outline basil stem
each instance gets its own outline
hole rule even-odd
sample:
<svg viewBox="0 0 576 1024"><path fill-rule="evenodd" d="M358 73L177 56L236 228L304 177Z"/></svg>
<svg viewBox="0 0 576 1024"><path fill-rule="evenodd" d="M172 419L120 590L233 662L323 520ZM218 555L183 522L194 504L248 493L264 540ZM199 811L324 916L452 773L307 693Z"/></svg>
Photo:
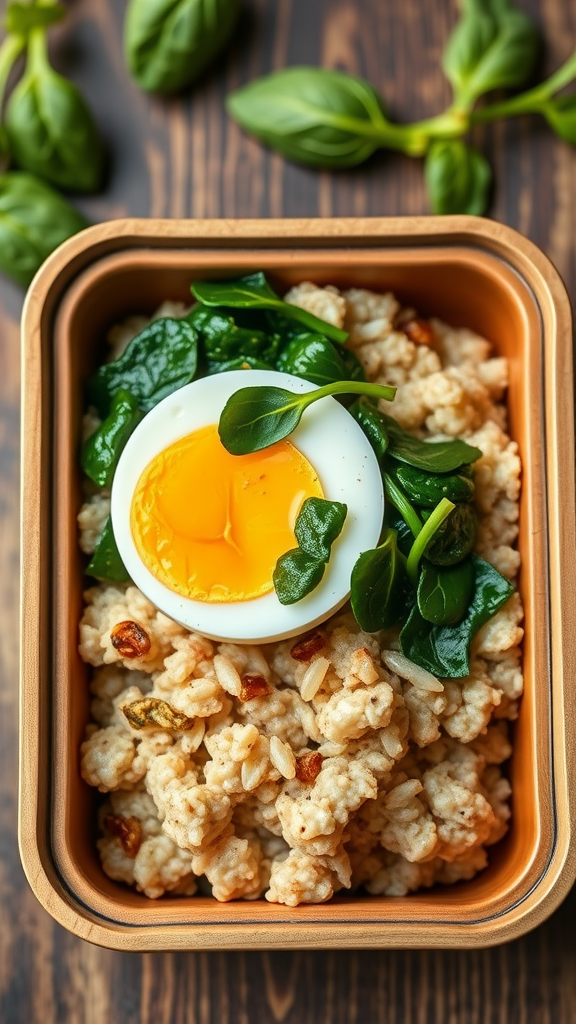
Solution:
<svg viewBox="0 0 576 1024"><path fill-rule="evenodd" d="M417 582L418 570L419 562L432 538L441 525L455 507L453 503L444 497L432 512L430 516L420 531L413 544L407 559L407 569L408 575L414 584Z"/></svg>
<svg viewBox="0 0 576 1024"><path fill-rule="evenodd" d="M499 119L531 113L544 113L547 101L558 92L576 78L576 49L567 60L550 78L531 89L509 99L487 105L475 111L470 116L472 124L487 123Z"/></svg>

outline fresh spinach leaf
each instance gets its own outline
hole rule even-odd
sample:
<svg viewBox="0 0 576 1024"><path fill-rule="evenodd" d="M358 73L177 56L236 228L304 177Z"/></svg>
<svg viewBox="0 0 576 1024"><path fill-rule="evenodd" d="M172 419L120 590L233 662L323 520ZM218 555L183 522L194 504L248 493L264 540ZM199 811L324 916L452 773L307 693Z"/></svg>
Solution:
<svg viewBox="0 0 576 1024"><path fill-rule="evenodd" d="M386 425L387 419L374 404L361 397L350 406L349 412L359 424L370 443L379 462L381 465L389 445L389 439Z"/></svg>
<svg viewBox="0 0 576 1024"><path fill-rule="evenodd" d="M86 569L86 573L98 579L119 582L129 581L130 577L123 563L116 544L110 516L108 517L101 536L90 561Z"/></svg>
<svg viewBox="0 0 576 1024"><path fill-rule="evenodd" d="M344 350L337 350L327 338L319 334L305 333L297 336L291 340L281 353L275 366L278 370L305 379L320 386L332 382L359 378L353 377L341 354Z"/></svg>
<svg viewBox="0 0 576 1024"><path fill-rule="evenodd" d="M231 454L238 455L247 454L268 447L292 433L298 425L305 409L313 403L325 397L346 394L366 394L389 400L394 397L395 388L354 381L339 381L309 392L296 393L276 387L260 386L243 388L233 394L224 407L219 422L219 435L223 445Z"/></svg>
<svg viewBox="0 0 576 1024"><path fill-rule="evenodd" d="M441 568L433 565L425 560L422 565L417 590L417 605L422 618L436 625L455 625L462 620L468 608L474 588L474 569L470 559L466 559L455 566Z"/></svg>
<svg viewBox="0 0 576 1024"><path fill-rule="evenodd" d="M274 365L282 342L280 335L267 333L255 328L239 326L232 315L226 310L214 309L199 305L185 318L199 333L205 357L209 363L226 362L239 359L256 358L270 365Z"/></svg>
<svg viewBox="0 0 576 1024"><path fill-rule="evenodd" d="M405 608L405 594L408 584L406 560L398 548L396 530L388 528L385 533L384 539L378 548L362 553L354 566L351 577L351 605L354 616L360 627L369 632L375 632L393 627L400 620Z"/></svg>
<svg viewBox="0 0 576 1024"><path fill-rule="evenodd" d="M137 401L128 391L121 389L113 398L110 413L91 436L84 443L81 461L84 472L99 486L105 488L111 487L114 474L120 456L129 438L142 417Z"/></svg>
<svg viewBox="0 0 576 1024"><path fill-rule="evenodd" d="M220 361L209 361L207 364L207 373L210 375L234 370L245 369L274 370L273 366L253 356L249 355L228 360Z"/></svg>
<svg viewBox="0 0 576 1024"><path fill-rule="evenodd" d="M455 503L472 499L474 494L474 481L466 466L460 469L458 473L448 473L440 474L427 472L402 463L395 467L394 476L408 496L418 506L433 507L444 497Z"/></svg>
<svg viewBox="0 0 576 1024"><path fill-rule="evenodd" d="M463 678L469 674L469 657L471 641L479 628L493 616L512 594L514 587L491 565L476 555L471 555L474 572L474 589L471 601L465 616L459 624L450 626L436 626L426 621L422 616L417 605L413 607L408 619L400 633L401 652L417 664L441 678Z"/></svg>
<svg viewBox="0 0 576 1024"><path fill-rule="evenodd" d="M45 30L33 29L29 34L28 56L25 74L12 93L6 108L5 123L10 149L16 162L25 170L34 173L60 187L77 191L93 191L100 185L103 167L103 150L92 115L77 87L52 69L48 61Z"/></svg>
<svg viewBox="0 0 576 1024"><path fill-rule="evenodd" d="M491 168L485 157L476 150L460 140L435 141L429 148L425 161L425 178L432 214L459 214L482 215L487 209L492 176Z"/></svg>
<svg viewBox="0 0 576 1024"><path fill-rule="evenodd" d="M285 318L295 320L302 324L314 333L320 333L338 343L347 341L348 333L293 304L284 302L270 287L263 272L259 271L234 280L220 282L208 280L199 281L192 284L191 289L195 298L206 306L258 309L279 311Z"/></svg>
<svg viewBox="0 0 576 1024"><path fill-rule="evenodd" d="M193 326L184 319L162 318L151 323L133 339L118 359L102 365L88 383L88 396L101 416L108 416L113 398L121 388L129 391L137 399L139 407L143 412L147 412L168 395L191 381L195 374L197 366L197 333Z"/></svg>
<svg viewBox="0 0 576 1024"><path fill-rule="evenodd" d="M177 92L193 83L212 62L229 40L236 24L240 8L240 0L129 0L124 29L124 49L129 70L140 87L148 92L166 94Z"/></svg>
<svg viewBox="0 0 576 1024"><path fill-rule="evenodd" d="M299 547L309 555L325 562L329 561L332 545L342 531L347 513L347 504L321 498L312 497L305 499L298 514L295 526L295 534Z"/></svg>
<svg viewBox="0 0 576 1024"><path fill-rule="evenodd" d="M473 503L461 503L456 505L451 513L436 531L432 540L425 549L425 554L429 561L437 565L444 566L457 564L470 553L475 543L477 531L477 516ZM423 510L423 518L428 516L428 510Z"/></svg>
<svg viewBox="0 0 576 1024"><path fill-rule="evenodd" d="M383 414L389 439L388 454L396 460L431 473L441 473L452 472L472 463L481 457L482 453L479 449L468 444L460 439L437 442L424 442L403 430L395 420Z"/></svg>
<svg viewBox="0 0 576 1024"><path fill-rule="evenodd" d="M298 547L291 550L280 556L273 573L273 583L278 599L282 605L290 605L301 600L315 589L322 580L325 570L325 562L307 554Z"/></svg>

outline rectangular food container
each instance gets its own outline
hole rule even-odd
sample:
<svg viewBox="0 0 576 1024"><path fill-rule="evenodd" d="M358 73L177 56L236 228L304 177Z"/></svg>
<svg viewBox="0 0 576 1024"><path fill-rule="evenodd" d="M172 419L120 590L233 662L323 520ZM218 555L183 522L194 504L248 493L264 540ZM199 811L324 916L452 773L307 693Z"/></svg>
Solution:
<svg viewBox="0 0 576 1024"><path fill-rule="evenodd" d="M123 950L378 947L478 947L513 939L541 922L561 901L576 877L574 736L575 732L576 574L572 341L569 302L556 270L534 245L508 228L487 220L463 217L378 219L231 221L125 220L94 226L67 242L43 265L28 294L23 320L23 461L21 753L20 836L22 860L31 886L43 906L70 931L102 945ZM87 669L76 652L84 582L75 519L81 499L78 457L84 380L101 360L105 330L130 313L152 312L165 298L189 300L189 284L195 277L235 275L263 268L280 291L301 280L392 291L424 315L436 315L484 334L510 362L510 430L520 447L523 465L520 542L522 565L520 587L525 608L525 695L514 731L512 760L513 820L508 836L493 850L489 868L471 881L402 898L339 896L327 904L289 908L260 901L222 904L203 896L153 901L106 878L95 850L95 794L79 777L78 752L89 713Z"/></svg>

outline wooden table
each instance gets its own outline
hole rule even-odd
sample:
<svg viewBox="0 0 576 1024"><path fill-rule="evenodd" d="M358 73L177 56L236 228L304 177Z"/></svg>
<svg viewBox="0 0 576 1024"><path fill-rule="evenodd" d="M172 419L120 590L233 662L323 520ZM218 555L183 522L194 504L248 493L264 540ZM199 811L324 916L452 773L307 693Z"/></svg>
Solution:
<svg viewBox="0 0 576 1024"><path fill-rule="evenodd" d="M19 317L23 295L4 281L0 286L0 609L1 736L0 751L0 1020L5 1024L197 1024L373 1024L572 1024L576 1019L576 892L538 931L508 946L480 952L395 952L167 954L130 955L101 950L69 935L50 920L31 894L21 870L16 843L17 704ZM450 96L438 64L442 46L456 15L456 2L445 0L251 0L229 56L188 98L164 102L141 95L126 75L120 42L124 0L75 0L65 26L53 33L55 64L82 85L95 110L111 155L106 192L81 204L95 220L127 215L179 217L240 217L420 214L427 210L420 162L384 153L360 169L340 174L317 173L288 165L241 134L223 113L223 96L233 87L270 68L297 63L333 65L366 76L385 93L393 116L413 120L439 111ZM576 299L576 150L554 140L547 128L533 118L476 130L474 142L486 152L495 168L496 186L490 214L527 234L551 256ZM543 70L555 68L576 46L576 5L573 0L521 0L521 6L536 18L546 38Z"/></svg>

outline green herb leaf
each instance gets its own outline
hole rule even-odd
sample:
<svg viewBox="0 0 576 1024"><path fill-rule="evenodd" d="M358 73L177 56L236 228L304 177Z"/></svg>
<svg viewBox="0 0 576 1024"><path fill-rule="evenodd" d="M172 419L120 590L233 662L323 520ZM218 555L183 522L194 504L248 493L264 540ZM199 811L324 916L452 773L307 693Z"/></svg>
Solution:
<svg viewBox="0 0 576 1024"><path fill-rule="evenodd" d="M274 366L259 359L253 356L243 356L235 359L220 361L209 361L207 365L207 371L209 375L236 370L245 369L274 370Z"/></svg>
<svg viewBox="0 0 576 1024"><path fill-rule="evenodd" d="M26 288L43 262L58 245L88 225L86 219L52 188L32 175L17 171L0 174L0 270Z"/></svg>
<svg viewBox="0 0 576 1024"><path fill-rule="evenodd" d="M459 140L436 141L430 146L425 162L425 178L432 214L459 214L482 215L486 210L488 204L492 173L486 158L476 150Z"/></svg>
<svg viewBox="0 0 576 1024"><path fill-rule="evenodd" d="M194 82L212 62L228 41L236 24L240 8L240 0L129 0L124 29L124 49L129 70L140 87L148 92L168 94L180 91Z"/></svg>
<svg viewBox="0 0 576 1024"><path fill-rule="evenodd" d="M98 579L122 582L130 580L129 575L123 563L117 547L112 527L111 517L108 517L101 536L91 559L86 569L86 573Z"/></svg>
<svg viewBox="0 0 576 1024"><path fill-rule="evenodd" d="M454 503L472 500L474 494L474 479L463 469L454 474L447 473L441 474L427 472L405 464L400 464L395 467L394 476L408 496L418 506L433 507L444 497Z"/></svg>
<svg viewBox="0 0 576 1024"><path fill-rule="evenodd" d="M321 581L325 571L325 562L307 554L298 547L290 550L279 558L273 573L273 582L276 593L281 604L288 605L295 603L302 599L315 589Z"/></svg>
<svg viewBox="0 0 576 1024"><path fill-rule="evenodd" d="M426 620L436 625L454 625L461 621L467 611L474 588L474 571L471 560L467 559L454 566L439 568L426 561L422 564L417 591L417 602L420 615Z"/></svg>
<svg viewBox="0 0 576 1024"><path fill-rule="evenodd" d="M349 408L349 412L359 424L371 445L380 464L388 450L389 440L386 425L387 419L385 415L379 411L373 403L361 398L355 401Z"/></svg>
<svg viewBox="0 0 576 1024"><path fill-rule="evenodd" d="M471 556L474 572L474 589L471 602L464 618L457 626L435 626L424 620L416 604L400 634L401 650L409 659L441 678L463 678L469 674L469 655L472 638L481 626L492 617L510 596L515 588L495 568L476 555Z"/></svg>
<svg viewBox="0 0 576 1024"><path fill-rule="evenodd" d="M283 301L270 287L264 274L260 271L238 279L220 282L208 280L193 283L191 287L192 293L202 304L209 306L271 310L278 311L285 317L301 323L314 333L320 333L336 342L345 342L349 336L346 332L319 318L298 306Z"/></svg>
<svg viewBox="0 0 576 1024"><path fill-rule="evenodd" d="M398 549L396 530L387 528L383 542L378 548L362 553L354 566L351 577L351 603L353 614L361 628L369 632L390 628L398 622L404 610L404 592L407 587L406 560Z"/></svg>
<svg viewBox="0 0 576 1024"><path fill-rule="evenodd" d="M576 145L576 95L572 94L554 98L548 101L542 106L542 112L551 128L558 136L572 145Z"/></svg>
<svg viewBox="0 0 576 1024"><path fill-rule="evenodd" d="M415 539L407 559L407 571L412 582L416 583L418 566L421 558L430 545L432 540L455 508L453 504L444 497L429 515L427 520Z"/></svg>
<svg viewBox="0 0 576 1024"><path fill-rule="evenodd" d="M307 164L333 168L354 166L366 160L385 140L391 127L385 116L382 100L366 81L339 71L310 67L293 67L278 71L249 83L228 97L227 106L229 113L243 128L290 159Z"/></svg>
<svg viewBox="0 0 576 1024"><path fill-rule="evenodd" d="M539 39L537 29L527 15L505 0L462 0L463 14L447 45L443 60L444 70L454 89L457 105L462 108L470 108L478 97L493 90L520 86L531 76L538 55Z"/></svg>
<svg viewBox="0 0 576 1024"><path fill-rule="evenodd" d="M329 561L332 545L342 531L347 513L347 505L339 502L311 496L304 501L297 517L295 528L295 534L299 547L309 555L325 562Z"/></svg>
<svg viewBox="0 0 576 1024"><path fill-rule="evenodd" d="M209 363L228 362L232 360L257 358L273 367L282 343L281 335L268 333L262 330L237 325L234 317L226 310L208 308L200 305L190 312L186 319L199 333L205 356Z"/></svg>
<svg viewBox="0 0 576 1024"><path fill-rule="evenodd" d="M114 396L122 389L129 391L136 399L141 410L146 413L165 397L191 381L197 369L197 332L185 319L161 318L151 323L133 339L119 358L103 365L88 382L88 397L96 407L101 416L107 416Z"/></svg>
<svg viewBox="0 0 576 1024"><path fill-rule="evenodd" d="M48 62L44 29L34 29L29 36L28 59L24 76L14 89L6 108L5 125L11 151L17 163L24 169L40 176L60 187L77 191L93 191L100 185L103 166L103 151L93 118L77 87L54 71Z"/></svg>
<svg viewBox="0 0 576 1024"><path fill-rule="evenodd" d="M219 422L219 435L223 445L231 454L242 455L261 450L285 438L296 429L304 411L308 406L325 397L346 394L366 394L392 401L396 389L386 386L353 381L334 382L311 392L296 393L277 387L259 386L243 388L233 394L224 407Z"/></svg>
<svg viewBox="0 0 576 1024"><path fill-rule="evenodd" d="M276 364L278 370L305 379L320 386L332 382L350 379L364 379L358 376L358 368L362 369L353 353L347 353L355 362L347 365L342 357L344 350L336 350L332 343L323 335L308 333L295 336L281 352Z"/></svg>
<svg viewBox="0 0 576 1024"><path fill-rule="evenodd" d="M482 456L481 450L468 444L460 439L438 442L423 442L405 431L390 417L385 417L385 424L389 437L389 455L395 459L431 473L441 473L452 472L463 466L471 464Z"/></svg>
<svg viewBox="0 0 576 1024"><path fill-rule="evenodd" d="M16 35L25 36L34 28L47 27L63 20L66 16L67 10L61 3L25 2L18 2L18 0L11 0L6 7L4 25L7 33Z"/></svg>
<svg viewBox="0 0 576 1024"><path fill-rule="evenodd" d="M446 519L436 531L433 539L426 548L425 554L429 561L437 565L445 566L457 564L470 553L475 543L477 530L477 515L472 503L462 503L457 505ZM422 512L425 519L428 514L427 510Z"/></svg>
<svg viewBox="0 0 576 1024"><path fill-rule="evenodd" d="M86 441L83 448L81 461L84 472L99 486L105 488L111 487L114 474L120 455L133 431L142 417L137 401L128 391L121 389L114 397L109 415Z"/></svg>

